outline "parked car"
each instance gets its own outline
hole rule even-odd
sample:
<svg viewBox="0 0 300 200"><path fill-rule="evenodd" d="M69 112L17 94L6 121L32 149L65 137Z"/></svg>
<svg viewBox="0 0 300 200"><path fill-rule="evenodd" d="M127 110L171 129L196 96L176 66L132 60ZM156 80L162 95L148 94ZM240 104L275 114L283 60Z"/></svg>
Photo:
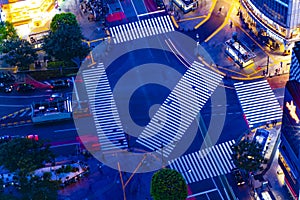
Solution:
<svg viewBox="0 0 300 200"><path fill-rule="evenodd" d="M70 87L70 85L71 85L69 80L65 79L58 79L60 80L55 80L50 82L52 89L56 90L57 89L64 89Z"/></svg>
<svg viewBox="0 0 300 200"><path fill-rule="evenodd" d="M232 173L236 182L238 186L240 186L245 184L245 180L241 172L238 168L234 168L232 171Z"/></svg>
<svg viewBox="0 0 300 200"><path fill-rule="evenodd" d="M17 89L18 92L31 92L35 90L35 87L33 85L24 83L22 84L18 84Z"/></svg>

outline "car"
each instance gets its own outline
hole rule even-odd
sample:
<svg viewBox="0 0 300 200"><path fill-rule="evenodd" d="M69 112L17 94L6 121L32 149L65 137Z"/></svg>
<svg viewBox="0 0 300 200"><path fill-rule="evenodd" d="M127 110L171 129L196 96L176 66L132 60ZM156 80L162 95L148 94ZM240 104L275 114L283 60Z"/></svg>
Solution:
<svg viewBox="0 0 300 200"><path fill-rule="evenodd" d="M55 80L50 82L51 86L51 88L55 90L69 88L70 86L70 81L66 79L58 79L60 80Z"/></svg>
<svg viewBox="0 0 300 200"><path fill-rule="evenodd" d="M50 95L49 101L59 101L63 100L63 94L61 93L53 93L52 95L51 93L51 97Z"/></svg>
<svg viewBox="0 0 300 200"><path fill-rule="evenodd" d="M17 89L18 92L31 92L35 90L35 87L34 86L30 84L22 83L23 84L18 84Z"/></svg>
<svg viewBox="0 0 300 200"><path fill-rule="evenodd" d="M163 0L156 0L157 9L160 10L164 9L165 7Z"/></svg>
<svg viewBox="0 0 300 200"><path fill-rule="evenodd" d="M15 82L16 78L8 71L9 72L0 72L0 82L3 83L11 84Z"/></svg>
<svg viewBox="0 0 300 200"><path fill-rule="evenodd" d="M32 134L28 135L27 134L26 138L31 140L38 141L39 139L38 135Z"/></svg>
<svg viewBox="0 0 300 200"><path fill-rule="evenodd" d="M232 171L233 176L238 186L244 185L245 184L245 180L241 172L238 168L234 168Z"/></svg>
<svg viewBox="0 0 300 200"><path fill-rule="evenodd" d="M13 85L12 84L0 83L0 91L2 91L6 93L9 93L13 91Z"/></svg>

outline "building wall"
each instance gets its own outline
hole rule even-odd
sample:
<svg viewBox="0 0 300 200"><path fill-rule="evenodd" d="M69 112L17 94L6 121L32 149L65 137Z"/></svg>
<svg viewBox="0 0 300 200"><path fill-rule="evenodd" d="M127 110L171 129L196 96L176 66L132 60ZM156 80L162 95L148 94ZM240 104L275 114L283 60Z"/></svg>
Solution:
<svg viewBox="0 0 300 200"><path fill-rule="evenodd" d="M298 0L292 0L289 7L288 17L287 26L293 29L294 28L295 28L299 27L300 23L300 1Z"/></svg>
<svg viewBox="0 0 300 200"><path fill-rule="evenodd" d="M267 35L285 45L290 42L293 42L300 39L300 28L299 30L300 24L300 0L241 0L243 9L247 13L246 15L253 19L258 27L255 28L261 29L261 28L265 29Z"/></svg>
<svg viewBox="0 0 300 200"><path fill-rule="evenodd" d="M286 85L285 89L283 109L283 114L281 130L281 142L279 150L280 154L278 160L280 166L283 170L285 177L285 183L291 194L298 200L299 196L300 174L300 92L300 82L293 80L289 80ZM294 60L292 61L291 70L299 69L299 63L296 57L296 52L293 51ZM291 79L293 76L291 73Z"/></svg>
<svg viewBox="0 0 300 200"><path fill-rule="evenodd" d="M288 4L289 3L283 2L288 0L276 0L278 1L272 0L250 0L256 7L259 10L269 18L274 21L284 26L287 26L288 7Z"/></svg>
<svg viewBox="0 0 300 200"><path fill-rule="evenodd" d="M2 6L2 9L5 14L6 19L4 20L11 22L15 27L19 35L23 38L27 36L32 32L39 32L49 30L49 22L56 13L54 6L54 0L25 0L21 1L13 0L9 0L9 3Z"/></svg>
<svg viewBox="0 0 300 200"><path fill-rule="evenodd" d="M299 82L300 82L300 65L297 55L296 57L297 52L296 54L294 50L293 49L292 54L290 69L290 75L289 80L295 80ZM299 43L299 47L297 43L296 42L294 49L297 48L299 48L299 55L300 53L300 45Z"/></svg>

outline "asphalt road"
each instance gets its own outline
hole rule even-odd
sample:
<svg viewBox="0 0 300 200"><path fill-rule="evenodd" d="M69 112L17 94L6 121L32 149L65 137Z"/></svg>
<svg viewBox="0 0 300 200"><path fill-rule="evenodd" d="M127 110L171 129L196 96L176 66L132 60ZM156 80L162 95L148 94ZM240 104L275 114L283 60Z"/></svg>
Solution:
<svg viewBox="0 0 300 200"><path fill-rule="evenodd" d="M227 2L223 1L217 1L213 11L212 10L211 16L205 23L201 25L198 29L185 32L185 34L196 40L197 40L196 35L197 33L199 36L198 40L200 44L204 42L204 40L208 38L217 28L221 26L224 21L228 10L229 10L229 6ZM223 7L220 13L219 14L219 10L222 6Z"/></svg>
<svg viewBox="0 0 300 200"><path fill-rule="evenodd" d="M106 72L110 82L111 88L114 90L119 80L128 72L145 64L150 63L160 64L168 67L162 69L161 73L156 75L160 80L164 80L165 85L154 83L148 84L144 84L143 76L136 75L132 77L131 81L140 84L131 96L129 103L125 101L116 102L129 109L131 119L139 126L144 127L150 120L157 108L165 99L180 78L187 70L171 53L159 50L147 49L148 50L133 51L121 57L109 66ZM213 104L210 98L200 113L201 117L194 123L205 124L206 130L215 122L225 119L220 129L220 133L212 138L212 143L207 145L219 144L231 140L239 138L247 129L246 124L242 116L242 111L237 98L236 93L232 88L234 84L230 81L226 81L226 88L219 86L216 91L220 91L224 90L226 95L226 101L217 104ZM19 135L38 134L41 139L47 139L53 142L60 142L64 143L75 140L77 136L77 130L72 120L63 122L39 125L28 124L24 126L5 128L0 129L0 135ZM50 94L48 91L37 91L32 95L22 95L14 93L10 94L1 94L0 112L0 116L9 114L28 106L34 101L40 101L49 98ZM195 39L196 33L199 33L199 41L202 42L223 23L225 16L225 11L229 9L228 5L222 1L218 1L212 14L210 19L205 23L196 31L190 31L186 34ZM223 182L217 177L201 181L190 186L194 193L206 192L199 195L196 199L208 199L207 197L214 199L218 199L218 195L225 196ZM198 130L197 134L186 153L191 153L199 150L203 142L203 134ZM117 0L115 3L124 7L126 5L125 13L133 19L136 12L131 1L125 0L120 4ZM247 193L247 188L243 186L237 190L230 174L226 175L229 182L236 190L244 195ZM96 181L97 177L103 178L102 174L97 173L91 182L96 182L101 187L110 181L104 181L102 185ZM276 88L275 93L279 99L282 94L282 88ZM138 14L144 13L145 8L141 4L137 10ZM91 195L90 187L88 192L81 197ZM115 184L120 194L121 192L120 185ZM76 192L71 187L70 191L76 196ZM223 6L224 7L219 15L218 9ZM21 120L26 116L24 115L16 120ZM109 192L106 197L111 197ZM211 190L209 193L204 191ZM116 174L115 170L112 174Z"/></svg>

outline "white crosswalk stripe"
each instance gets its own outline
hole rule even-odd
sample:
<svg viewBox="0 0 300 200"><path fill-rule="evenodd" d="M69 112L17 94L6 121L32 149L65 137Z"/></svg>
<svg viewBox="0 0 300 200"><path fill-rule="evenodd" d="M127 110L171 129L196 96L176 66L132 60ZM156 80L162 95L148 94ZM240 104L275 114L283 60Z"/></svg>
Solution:
<svg viewBox="0 0 300 200"><path fill-rule="evenodd" d="M103 64L99 64L97 67L89 69L83 71L83 76L90 104L94 119L97 132L101 146L101 149L104 151L123 148L127 148L127 143L123 129L121 123L117 109L109 83L105 71Z"/></svg>
<svg viewBox="0 0 300 200"><path fill-rule="evenodd" d="M193 121L203 106L210 97L223 78L222 76L206 68L200 63L194 62L184 75L153 117L137 139L137 142L153 151L155 151L167 158L175 147L177 142L180 141L185 132ZM163 146L163 152L159 149Z"/></svg>
<svg viewBox="0 0 300 200"><path fill-rule="evenodd" d="M282 111L280 107L279 103L274 94L267 80L263 80L261 81L253 82L249 83L245 83L241 82L234 84L236 91L244 113L247 120L248 120L249 126L257 126L263 123L274 120L280 121L282 117Z"/></svg>
<svg viewBox="0 0 300 200"><path fill-rule="evenodd" d="M231 150L230 146L236 143L232 140L221 144L218 144L190 154L184 155L168 162L170 168L175 170L181 173L185 179L188 184L201 181L209 178L230 173L235 166L232 161L231 156Z"/></svg>
<svg viewBox="0 0 300 200"><path fill-rule="evenodd" d="M129 41L154 35L162 34L167 32L171 32L175 30L172 23L170 16L159 16L161 17L157 17L149 19L142 20L137 22L133 22L126 24L116 26L109 29L112 37L115 44Z"/></svg>

